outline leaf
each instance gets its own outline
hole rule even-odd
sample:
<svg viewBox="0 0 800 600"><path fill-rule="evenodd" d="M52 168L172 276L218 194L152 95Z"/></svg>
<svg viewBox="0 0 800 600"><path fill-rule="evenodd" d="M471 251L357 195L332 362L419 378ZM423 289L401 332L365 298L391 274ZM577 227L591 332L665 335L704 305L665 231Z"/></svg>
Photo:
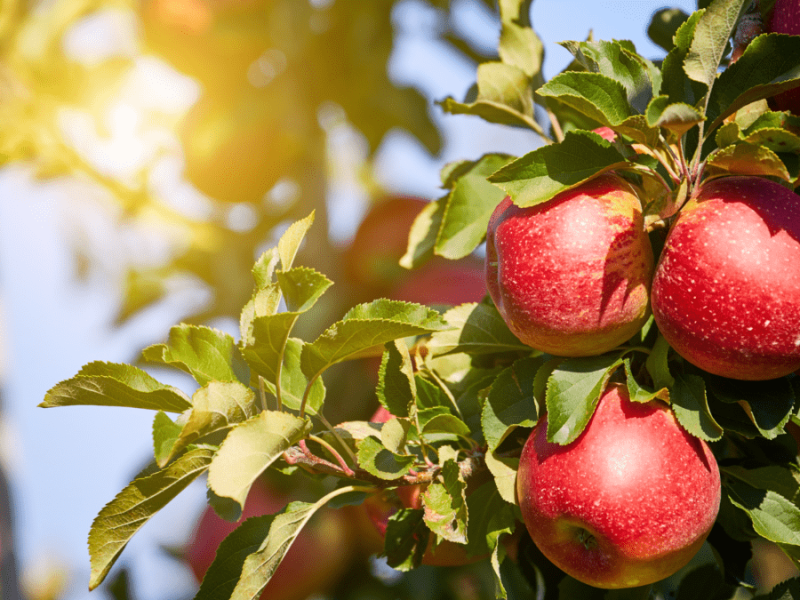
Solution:
<svg viewBox="0 0 800 600"><path fill-rule="evenodd" d="M760 36L751 42L737 62L731 65L720 74L709 96L707 111L707 116L711 124L708 129L709 133L728 116L747 105L795 87L800 76L800 66L796 59L800 51L800 37L787 35L770 34Z"/></svg>
<svg viewBox="0 0 800 600"><path fill-rule="evenodd" d="M671 103L668 96L664 95L654 98L647 107L646 114L648 124L654 127L664 127L680 137L693 127L705 120L703 114L694 107L684 103Z"/></svg>
<svg viewBox="0 0 800 600"><path fill-rule="evenodd" d="M425 526L423 518L424 514L422 509L401 509L389 518L385 537L385 552L387 559L387 564L394 569L405 572L420 565L423 556L427 548L430 535L430 530Z"/></svg>
<svg viewBox="0 0 800 600"><path fill-rule="evenodd" d="M501 30L498 48L498 52L503 63L515 66L522 70L527 76L533 78L540 73L544 55L543 44L531 26L530 13L533 0L500 0L499 5L501 24Z"/></svg>
<svg viewBox="0 0 800 600"><path fill-rule="evenodd" d="M127 364L109 363L96 361L86 365L71 379L58 383L46 393L44 401L38 405L45 408L84 405L126 407L179 413L191 407L190 399L179 389L159 382L141 369Z"/></svg>
<svg viewBox="0 0 800 600"><path fill-rule="evenodd" d="M208 485L213 492L223 498L233 499L238 505L240 510L243 506L251 485L265 469L280 457L282 453L305 437L310 432L311 426L310 422L287 413L272 411L264 411L249 420L239 424L231 430L220 447L209 469Z"/></svg>
<svg viewBox="0 0 800 600"><path fill-rule="evenodd" d="M726 403L736 403L741 406L758 430L760 434L768 439L774 439L783 432L784 427L791 416L796 397L791 383L785 378L757 382L733 380L706 374L705 379L708 390L716 399Z"/></svg>
<svg viewBox="0 0 800 600"><path fill-rule="evenodd" d="M664 8L654 12L647 30L648 35L652 41L668 52L674 48L673 38L676 33L679 26L690 17L685 12L676 8Z"/></svg>
<svg viewBox="0 0 800 600"><path fill-rule="evenodd" d="M301 244L314 221L315 211L312 211L308 216L291 224L281 237L278 244L278 252L280 257L282 270L287 271L292 268L292 264Z"/></svg>
<svg viewBox="0 0 800 600"><path fill-rule="evenodd" d="M539 368L544 362L542 357L518 359L513 365L502 371L492 385L483 407L481 425L489 451L494 452L511 431L519 427L533 428L539 417L539 408L534 397L534 379Z"/></svg>
<svg viewBox="0 0 800 600"><path fill-rule="evenodd" d="M425 522L432 531L448 541L461 544L467 544L467 531L468 511L465 494L466 484L461 477L459 467L455 460L447 460L442 465L439 480L432 483L426 487L422 496Z"/></svg>
<svg viewBox="0 0 800 600"><path fill-rule="evenodd" d="M234 425L245 421L255 416L257 410L255 394L251 389L237 382L211 382L193 394L193 407L179 435L171 449L160 457L156 461L161 468L188 446L211 434L228 430Z"/></svg>
<svg viewBox="0 0 800 600"><path fill-rule="evenodd" d="M302 400L309 382L302 370L301 366L302 354L305 344L302 340L295 338L289 338L285 350L281 377L282 405L293 410L299 410ZM306 402L305 410L306 414L315 414L322 408L326 395L326 389L322 379L318 378L313 381ZM274 387L271 392L274 394Z"/></svg>
<svg viewBox="0 0 800 600"><path fill-rule="evenodd" d="M451 191L444 201L444 210L434 249L434 254L453 260L463 258L472 253L485 239L489 219L495 208L503 199L506 194L487 181L487 177L512 160L511 156L497 154L488 154L472 164L471 168L460 176L454 183Z"/></svg>
<svg viewBox="0 0 800 600"><path fill-rule="evenodd" d="M476 89L465 98L464 102L457 102L451 96L439 103L444 111L453 114L464 114L477 116L491 123L529 128L544 136L544 132L535 120L533 93L530 77L518 67L500 62L488 62L478 65Z"/></svg>
<svg viewBox="0 0 800 600"><path fill-rule="evenodd" d="M89 589L93 590L102 582L132 536L159 510L167 504L207 469L213 457L213 451L199 448L185 454L168 467L149 475L137 478L127 486L108 504L103 508L93 522L89 535L89 547L91 570Z"/></svg>
<svg viewBox="0 0 800 600"><path fill-rule="evenodd" d="M725 54L728 41L731 37L741 13L746 4L745 0L715 0L703 13L697 22L693 38L684 62L684 69L688 77L693 80L704 84L710 88L714 84L721 61Z"/></svg>
<svg viewBox="0 0 800 600"><path fill-rule="evenodd" d="M675 45L665 58L662 64L662 85L661 94L668 95L670 103L684 103L695 107L707 91L707 85L690 80L684 69L684 62L691 46L698 23L706 10L698 10L679 26L674 37Z"/></svg>
<svg viewBox="0 0 800 600"><path fill-rule="evenodd" d="M596 133L581 131L573 131L566 134L563 142L541 147L516 160L489 177L489 181L497 184L510 195L515 205L522 207L533 206L545 202L561 192L576 186L601 173L625 164L625 159L620 152Z"/></svg>
<svg viewBox="0 0 800 600"><path fill-rule="evenodd" d="M406 447L409 431L411 428L411 422L407 419L393 417L384 423L380 431L380 441L389 451L395 454L408 454Z"/></svg>
<svg viewBox="0 0 800 600"><path fill-rule="evenodd" d="M174 421L162 411L156 413L153 424L154 457L158 465L162 466L166 464L170 452L180 435L183 425Z"/></svg>
<svg viewBox="0 0 800 600"><path fill-rule="evenodd" d="M249 382L249 367L242 357L232 336L209 327L181 324L171 328L167 344L151 345L142 352L143 360L173 366L192 375L201 387L212 381L231 382L239 381L243 383Z"/></svg>
<svg viewBox="0 0 800 600"><path fill-rule="evenodd" d="M565 445L575 440L582 432L590 420L602 392L611 374L623 362L618 353L612 353L593 357L566 359L557 366L548 380L546 398L548 416L547 437L548 442Z"/></svg>
<svg viewBox="0 0 800 600"><path fill-rule="evenodd" d="M409 472L415 461L413 456L398 455L385 448L381 442L372 437L367 437L357 443L358 452L357 456L359 466L376 477L386 480L392 480L400 478Z"/></svg>
<svg viewBox="0 0 800 600"><path fill-rule="evenodd" d="M298 267L288 270L281 270L276 273L278 282L287 304L288 312L299 314L308 311L332 284L334 283L326 277L313 269L306 267Z"/></svg>
<svg viewBox="0 0 800 600"><path fill-rule="evenodd" d="M272 283L274 272L280 259L280 256L277 248L273 247L263 252L255 264L252 270L253 276L256 283L257 289L263 289L267 287Z"/></svg>
<svg viewBox="0 0 800 600"><path fill-rule="evenodd" d="M746 135L745 140L748 144L758 145L762 145L776 153L782 153L786 152L793 153L800 153L800 135L791 132L780 128L760 128Z"/></svg>
<svg viewBox="0 0 800 600"><path fill-rule="evenodd" d="M501 457L496 456L494 453L488 452L485 456L486 464L493 476L498 492L505 502L515 505L517 504L516 489L516 477L519 465L519 458Z"/></svg>
<svg viewBox="0 0 800 600"><path fill-rule="evenodd" d="M796 577L779 583L768 593L756 596L752 600L800 600L800 578Z"/></svg>
<svg viewBox="0 0 800 600"><path fill-rule="evenodd" d="M547 83L537 90L537 94L546 98L553 98L595 121L608 126L617 125L633 114L627 97L625 88L621 83L602 74L598 73L567 71L556 76Z"/></svg>
<svg viewBox="0 0 800 600"><path fill-rule="evenodd" d="M453 329L434 333L427 344L429 350L435 357L455 353L466 353L474 355L514 352L531 353L531 348L520 341L510 330L494 305L487 303L468 303L453 308L444 313L444 318Z"/></svg>
<svg viewBox="0 0 800 600"><path fill-rule="evenodd" d="M671 348L665 338L660 333L646 361L646 368L653 382L656 389L671 388L675 382L670 372L668 362L669 352Z"/></svg>
<svg viewBox="0 0 800 600"><path fill-rule="evenodd" d="M384 352L379 372L379 380L376 392L380 402L391 414L404 417L409 416L411 407L416 399L416 386L412 361L407 346L404 341L400 339L386 343Z"/></svg>
<svg viewBox="0 0 800 600"><path fill-rule="evenodd" d="M240 314L240 324L241 345L245 346L254 344L253 333L253 323L257 318L275 316L280 308L282 296L280 286L276 283L270 283L266 287L257 290L249 301L245 304Z"/></svg>
<svg viewBox="0 0 800 600"><path fill-rule="evenodd" d="M470 428L464 421L452 414L446 413L432 416L429 418L421 417L421 421L425 420L421 430L424 435L439 434L451 434L454 436L468 437L472 433Z"/></svg>
<svg viewBox="0 0 800 600"><path fill-rule="evenodd" d="M711 176L730 175L774 176L790 182L792 179L780 157L764 145L757 145L741 142L712 152L707 159L707 173Z"/></svg>
<svg viewBox="0 0 800 600"><path fill-rule="evenodd" d="M666 387L656 391L651 391L638 384L632 373L630 359L625 358L624 363L628 393L631 401L641 403L646 403L656 398L667 400L669 396Z"/></svg>
<svg viewBox="0 0 800 600"><path fill-rule="evenodd" d="M723 431L710 412L707 399L704 380L700 376L684 374L677 374L670 389L670 398L672 405L672 409L678 421L687 432L708 442L722 439Z"/></svg>
<svg viewBox="0 0 800 600"><path fill-rule="evenodd" d="M472 490L472 485L468 482L471 491L467 496L467 507L469 518L467 524L467 550L470 555L481 556L493 550L498 545L500 536L513 533L516 523L516 519L513 507L503 499L492 482L487 482Z"/></svg>
<svg viewBox="0 0 800 600"><path fill-rule="evenodd" d="M312 343L304 346L301 361L303 371L310 380L314 379L323 371L332 365L345 360L373 346L384 344L395 339L424 334L446 329L448 325L435 310L417 304L388 300L377 300L370 303L356 306L345 315L342 320L333 324Z"/></svg>
<svg viewBox="0 0 800 600"><path fill-rule="evenodd" d="M418 268L433 256L433 251L444 214L446 198L428 203L416 217L409 233L409 238L406 252L399 262L400 266L409 269Z"/></svg>

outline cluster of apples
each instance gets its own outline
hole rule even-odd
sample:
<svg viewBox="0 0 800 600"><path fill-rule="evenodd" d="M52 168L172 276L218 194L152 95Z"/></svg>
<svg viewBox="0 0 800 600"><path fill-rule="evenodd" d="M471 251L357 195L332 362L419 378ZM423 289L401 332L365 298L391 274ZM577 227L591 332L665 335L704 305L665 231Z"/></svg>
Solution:
<svg viewBox="0 0 800 600"><path fill-rule="evenodd" d="M627 341L653 313L660 332L683 359L706 371L733 379L764 380L788 375L800 367L800 197L773 181L751 176L734 176L704 182L673 223L657 264L643 222L641 204L633 188L618 175L609 172L542 204L521 209L507 198L495 209L488 226L486 267L487 289L510 329L525 343L546 353L568 357L599 355ZM524 520L534 542L555 565L581 581L604 589L645 585L667 577L687 563L704 542L716 518L720 500L720 478L716 461L706 443L684 432L665 403L631 403L625 386L611 383L601 397L592 420L579 438L565 447L546 441L547 416L538 422L522 452L516 490Z"/></svg>

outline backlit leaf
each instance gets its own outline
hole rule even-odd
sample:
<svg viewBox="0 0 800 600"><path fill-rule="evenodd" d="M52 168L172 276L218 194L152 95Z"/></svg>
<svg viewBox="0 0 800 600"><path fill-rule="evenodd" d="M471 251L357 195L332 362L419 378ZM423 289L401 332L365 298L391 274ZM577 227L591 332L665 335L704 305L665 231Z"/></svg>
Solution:
<svg viewBox="0 0 800 600"><path fill-rule="evenodd" d="M684 70L690 79L704 84L710 88L716 79L718 69L741 12L747 3L743 0L715 0L700 17L696 25L693 38L684 62Z"/></svg>
<svg viewBox="0 0 800 600"><path fill-rule="evenodd" d="M786 181L793 181L780 157L764 145L757 145L741 142L718 150L709 155L707 162L707 171L709 175L745 175L778 177Z"/></svg>
<svg viewBox="0 0 800 600"><path fill-rule="evenodd" d="M537 91L538 95L547 98L554 98L591 119L605 125L615 125L621 123L632 114L624 85L600 73L580 72L569 71L560 74L550 80Z"/></svg>
<svg viewBox="0 0 800 600"><path fill-rule="evenodd" d="M306 235L314 221L315 213L313 210L308 216L291 224L281 237L278 244L278 252L280 257L282 270L287 271L292 268L293 261Z"/></svg>
<svg viewBox="0 0 800 600"><path fill-rule="evenodd" d="M381 479L390 480L397 479L408 473L415 461L414 457L396 454L387 449L381 442L372 437L367 437L357 443L358 451L357 457L359 465L369 473Z"/></svg>
<svg viewBox="0 0 800 600"><path fill-rule="evenodd" d="M492 385L483 408L481 423L483 432L490 451L495 451L509 433L517 427L533 428L539 417L539 408L534 397L534 379L539 368L544 362L542 357L520 359L500 373Z"/></svg>
<svg viewBox="0 0 800 600"><path fill-rule="evenodd" d="M380 403L393 415L405 417L409 415L410 408L416 399L416 386L411 358L407 347L404 341L400 339L391 341L386 344L379 372L379 381L376 391Z"/></svg>
<svg viewBox="0 0 800 600"><path fill-rule="evenodd" d="M511 352L532 352L531 348L520 341L510 330L493 304L483 303L468 303L452 308L444 313L444 318L453 329L434 333L427 345L432 354L436 356L462 352L475 355Z"/></svg>

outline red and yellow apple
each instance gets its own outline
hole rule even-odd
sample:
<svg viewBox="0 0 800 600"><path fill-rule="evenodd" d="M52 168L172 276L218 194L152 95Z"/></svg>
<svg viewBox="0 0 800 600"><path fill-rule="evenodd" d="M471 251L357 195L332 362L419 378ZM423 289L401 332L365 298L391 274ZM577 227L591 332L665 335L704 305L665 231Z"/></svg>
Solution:
<svg viewBox="0 0 800 600"><path fill-rule="evenodd" d="M684 359L706 371L725 377L746 380L763 380L781 377L800 369L800 197L777 183L762 178L737 176L716 179L704 184L697 195L684 207L669 233L654 276L651 302L656 323L667 341Z"/></svg>
<svg viewBox="0 0 800 600"><path fill-rule="evenodd" d="M299 534L261 595L262 600L303 600L312 594L326 591L339 580L349 566L352 555L353 542L350 528L345 515L331 509L324 509L315 515ZM200 582L214 559L218 546L238 525L222 519L209 507L203 512L183 556ZM277 513L288 503L288 499L282 494L272 490L259 481L252 488L243 511L243 518ZM309 568L309 559L314 556L313 568Z"/></svg>
<svg viewBox="0 0 800 600"><path fill-rule="evenodd" d="M652 248L644 228L640 201L629 184L615 174L604 174L573 189L561 193L546 203L526 208L516 207L508 197L498 205L489 221L486 250L486 286L495 304L511 330L521 341L539 350L561 356L592 356L608 351L629 339L649 317L649 290L653 267Z"/></svg>
<svg viewBox="0 0 800 600"><path fill-rule="evenodd" d="M644 404L630 402L625 386L612 383L603 394L587 427L575 441L563 446L546 441L547 415L537 424L523 448L517 478L517 495L524 522L534 542L546 557L572 577L595 587L611 589L642 586L667 577L685 565L701 547L715 520L719 507L721 490L718 466L707 444L683 430L667 406L657 401Z"/></svg>

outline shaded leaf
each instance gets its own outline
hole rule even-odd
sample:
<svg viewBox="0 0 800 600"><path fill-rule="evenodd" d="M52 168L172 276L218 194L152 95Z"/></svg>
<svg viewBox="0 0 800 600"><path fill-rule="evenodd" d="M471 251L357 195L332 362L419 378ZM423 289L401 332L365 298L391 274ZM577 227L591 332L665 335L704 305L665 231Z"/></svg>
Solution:
<svg viewBox="0 0 800 600"><path fill-rule="evenodd" d="M162 411L158 411L155 415L152 430L154 449L154 456L157 464L162 466L166 464L169 455L175 443L180 436L183 425L174 421Z"/></svg>
<svg viewBox="0 0 800 600"><path fill-rule="evenodd" d="M468 511L465 494L466 484L461 477L458 465L455 460L448 460L443 463L438 480L427 486L422 496L425 522L432 531L445 539L456 543L465 544L467 540L467 531Z"/></svg>
<svg viewBox="0 0 800 600"><path fill-rule="evenodd" d="M500 373L492 385L483 407L481 423L485 439L491 452L495 451L511 431L518 427L533 428L539 417L539 408L534 397L534 377L544 361L542 357L520 359Z"/></svg>
<svg viewBox="0 0 800 600"><path fill-rule="evenodd" d="M404 417L410 415L410 408L416 400L416 386L412 361L407 346L404 341L400 339L391 341L386 344L379 372L379 380L376 392L380 403L393 415Z"/></svg>
<svg viewBox="0 0 800 600"><path fill-rule="evenodd" d="M723 430L711 414L707 400L704 380L700 376L684 374L677 374L670 389L670 397L673 412L683 428L692 435L709 442L721 439Z"/></svg>
<svg viewBox="0 0 800 600"><path fill-rule="evenodd" d="M673 38L676 33L679 26L688 19L689 15L677 8L662 8L655 12L652 17L647 30L647 34L653 42L668 52L674 48Z"/></svg>
<svg viewBox="0 0 800 600"><path fill-rule="evenodd" d="M591 119L605 125L616 125L622 122L632 114L625 88L621 83L599 73L569 71L560 74L550 80L537 91L538 95L547 98L554 98Z"/></svg>
<svg viewBox="0 0 800 600"><path fill-rule="evenodd" d="M399 265L408 269L418 268L433 256L433 251L445 210L446 198L428 203L416 217L410 230L406 253L400 258Z"/></svg>
<svg viewBox="0 0 800 600"><path fill-rule="evenodd" d="M462 352L475 355L511 352L531 352L531 348L520 341L510 330L494 305L486 303L468 303L453 308L444 313L444 318L453 329L434 333L427 345L431 353L436 356Z"/></svg>
<svg viewBox="0 0 800 600"><path fill-rule="evenodd" d="M387 449L381 442L373 437L366 437L357 443L358 452L357 456L359 466L376 477L386 480L398 479L409 472L415 461L414 457L396 454Z"/></svg>
<svg viewBox="0 0 800 600"><path fill-rule="evenodd" d="M423 509L401 509L389 518L385 538L385 552L389 566L397 570L405 572L420 565L423 556L427 548L430 535L430 530L425 526Z"/></svg>
<svg viewBox="0 0 800 600"><path fill-rule="evenodd" d="M771 176L780 178L786 181L793 181L780 157L763 145L757 145L741 142L721 149L711 153L707 160L707 171L709 175L714 176L733 174L738 175Z"/></svg>

